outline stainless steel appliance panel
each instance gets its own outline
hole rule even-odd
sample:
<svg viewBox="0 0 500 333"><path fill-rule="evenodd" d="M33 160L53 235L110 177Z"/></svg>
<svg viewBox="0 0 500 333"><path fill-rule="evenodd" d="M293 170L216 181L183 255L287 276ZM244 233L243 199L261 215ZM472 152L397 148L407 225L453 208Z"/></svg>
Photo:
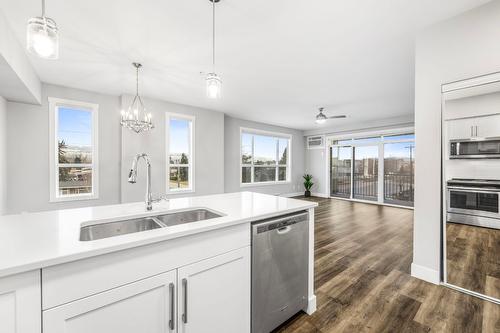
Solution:
<svg viewBox="0 0 500 333"><path fill-rule="evenodd" d="M307 306L308 274L308 212L302 212L274 219L266 220L252 224L252 333L268 333Z"/></svg>
<svg viewBox="0 0 500 333"><path fill-rule="evenodd" d="M497 228L500 224L500 181L496 180L476 179L452 179L447 182L447 221L452 222L493 228Z"/></svg>
<svg viewBox="0 0 500 333"><path fill-rule="evenodd" d="M450 159L471 159L494 158L500 158L500 138L496 137L494 138L478 138L455 140L450 140Z"/></svg>

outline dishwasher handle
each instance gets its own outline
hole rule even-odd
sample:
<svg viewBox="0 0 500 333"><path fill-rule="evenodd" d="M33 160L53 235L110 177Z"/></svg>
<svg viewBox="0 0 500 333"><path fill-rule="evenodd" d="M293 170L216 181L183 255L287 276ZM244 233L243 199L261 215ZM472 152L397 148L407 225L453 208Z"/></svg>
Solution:
<svg viewBox="0 0 500 333"><path fill-rule="evenodd" d="M285 234L288 233L291 229L291 227L290 226L284 226L286 227L282 227L278 229L277 228L277 233L281 235L281 234Z"/></svg>

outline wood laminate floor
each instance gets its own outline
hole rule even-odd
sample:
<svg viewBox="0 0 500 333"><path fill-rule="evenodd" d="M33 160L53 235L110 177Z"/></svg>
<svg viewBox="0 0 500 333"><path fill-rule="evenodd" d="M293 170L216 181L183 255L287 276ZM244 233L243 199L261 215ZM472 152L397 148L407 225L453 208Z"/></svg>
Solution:
<svg viewBox="0 0 500 333"><path fill-rule="evenodd" d="M449 283L493 297L500 298L500 230L467 225L452 223L447 223L446 227L447 233L446 241L447 245L447 277Z"/></svg>
<svg viewBox="0 0 500 333"><path fill-rule="evenodd" d="M410 276L410 266L412 261L413 217L412 210L330 199L309 198L320 203L315 213L315 291L317 298L317 310L311 317L301 312L279 328L274 332L314 332L319 333L344 332L500 332L500 306L450 289L425 282Z"/></svg>

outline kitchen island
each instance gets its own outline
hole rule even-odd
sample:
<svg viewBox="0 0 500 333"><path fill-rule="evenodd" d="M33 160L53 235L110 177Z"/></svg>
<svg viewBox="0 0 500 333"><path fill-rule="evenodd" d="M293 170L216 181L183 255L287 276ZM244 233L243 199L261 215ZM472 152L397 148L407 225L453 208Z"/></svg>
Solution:
<svg viewBox="0 0 500 333"><path fill-rule="evenodd" d="M135 203L3 216L0 217L0 311L0 317L9 319L0 323L0 332L41 332L43 317L43 332L126 332L146 331L153 332L250 332L250 276L251 222L305 210L309 212L309 234L308 305L305 311L311 313L315 311L316 301L313 291L313 262L314 208L317 203L249 192L242 192L196 197L173 199L155 204L152 211L146 211L143 203ZM80 228L85 226L194 210L205 209L218 215L213 218L89 241L80 241Z"/></svg>

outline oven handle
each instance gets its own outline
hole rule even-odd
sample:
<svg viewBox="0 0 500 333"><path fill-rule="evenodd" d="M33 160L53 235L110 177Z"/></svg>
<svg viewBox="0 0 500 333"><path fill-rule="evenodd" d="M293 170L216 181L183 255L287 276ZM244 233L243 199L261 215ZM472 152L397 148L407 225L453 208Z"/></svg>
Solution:
<svg viewBox="0 0 500 333"><path fill-rule="evenodd" d="M447 186L448 191L453 190L458 190L462 192L479 193L499 193L500 191L500 189L493 189L477 188L469 187L451 186Z"/></svg>

